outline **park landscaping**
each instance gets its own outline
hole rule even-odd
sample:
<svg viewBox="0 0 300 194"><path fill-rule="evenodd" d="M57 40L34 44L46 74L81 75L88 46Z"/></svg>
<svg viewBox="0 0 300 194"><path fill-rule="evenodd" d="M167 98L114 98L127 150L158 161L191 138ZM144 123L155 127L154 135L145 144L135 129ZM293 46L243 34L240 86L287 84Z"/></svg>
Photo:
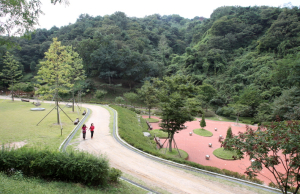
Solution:
<svg viewBox="0 0 300 194"><path fill-rule="evenodd" d="M199 129L194 129L193 132L198 135L206 137L210 137L213 136L213 133L209 131L202 128L197 128Z"/></svg>
<svg viewBox="0 0 300 194"><path fill-rule="evenodd" d="M37 127L37 123L53 108L53 104L43 103L41 107L46 108L46 111L30 111L30 108L35 107L31 103L25 102L5 100L0 100L0 105L1 109L0 116L3 120L0 128L1 136L2 151L0 155L0 171L6 174L0 173L1 185L0 192L9 193L14 190L14 193L20 193L30 187L24 187L24 184L33 185L31 192L46 193L51 193L50 191L61 193L76 193L87 188L86 193L121 193L142 193L145 192L127 183L118 183L118 178L121 174L120 170L109 167L107 159L78 151L68 150L68 152L59 152L58 148L64 140L74 128L75 126L66 115L60 113L60 118L62 122L63 131L61 136L61 126L56 123L56 111L51 112ZM81 119L81 114L71 112L71 108L64 108L64 110L73 121L78 117ZM13 145L14 142L26 142L25 146L18 149L16 148L12 149L6 145ZM13 182L14 187L7 186ZM69 190L74 184L77 185Z"/></svg>
<svg viewBox="0 0 300 194"><path fill-rule="evenodd" d="M237 154L235 150L224 150L224 148L219 148L215 150L214 149L213 153L215 156L221 159L228 160L236 160L233 157L233 156L236 157L237 160L238 158Z"/></svg>

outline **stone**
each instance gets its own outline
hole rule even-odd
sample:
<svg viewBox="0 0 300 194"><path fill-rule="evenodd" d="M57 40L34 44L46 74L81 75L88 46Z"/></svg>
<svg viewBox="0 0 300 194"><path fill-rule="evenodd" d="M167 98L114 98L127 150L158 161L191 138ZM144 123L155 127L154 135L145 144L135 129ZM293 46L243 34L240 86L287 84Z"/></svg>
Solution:
<svg viewBox="0 0 300 194"><path fill-rule="evenodd" d="M148 132L143 132L144 136L149 137L151 137L151 134Z"/></svg>

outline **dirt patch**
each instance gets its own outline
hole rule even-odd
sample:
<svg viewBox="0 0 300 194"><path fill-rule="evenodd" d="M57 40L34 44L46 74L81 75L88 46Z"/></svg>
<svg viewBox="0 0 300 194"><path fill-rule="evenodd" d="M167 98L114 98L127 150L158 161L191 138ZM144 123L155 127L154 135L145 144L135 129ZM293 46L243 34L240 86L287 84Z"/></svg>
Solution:
<svg viewBox="0 0 300 194"><path fill-rule="evenodd" d="M16 149L20 148L27 144L27 142L25 139L24 141L16 142L8 143L4 145L5 148Z"/></svg>

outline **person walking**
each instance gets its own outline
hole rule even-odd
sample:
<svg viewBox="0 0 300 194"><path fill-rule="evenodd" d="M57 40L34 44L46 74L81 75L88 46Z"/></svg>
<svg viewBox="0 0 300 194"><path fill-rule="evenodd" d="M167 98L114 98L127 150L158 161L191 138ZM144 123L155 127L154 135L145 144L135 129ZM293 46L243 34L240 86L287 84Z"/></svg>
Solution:
<svg viewBox="0 0 300 194"><path fill-rule="evenodd" d="M91 139L93 139L94 129L94 124L92 122L91 125L89 129L91 133Z"/></svg>
<svg viewBox="0 0 300 194"><path fill-rule="evenodd" d="M86 134L86 130L87 128L85 124L83 124L82 128L83 138L85 141Z"/></svg>

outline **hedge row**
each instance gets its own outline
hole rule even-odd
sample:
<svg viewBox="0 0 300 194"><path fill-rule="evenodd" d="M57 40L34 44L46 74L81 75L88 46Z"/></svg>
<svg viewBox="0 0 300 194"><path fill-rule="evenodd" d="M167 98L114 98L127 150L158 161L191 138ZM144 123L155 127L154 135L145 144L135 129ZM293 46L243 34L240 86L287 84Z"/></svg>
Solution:
<svg viewBox="0 0 300 194"><path fill-rule="evenodd" d="M138 149L150 154L169 160L179 163L191 166L196 168L205 170L225 175L250 181L261 184L264 183L258 179L249 177L239 173L224 169L220 169L215 167L208 166L204 166L200 164L182 159L179 159L165 156L157 151L155 142L153 141L153 137L144 137L142 132L146 132L148 127L145 120L141 118L139 124L137 117L135 113L129 110L115 105L110 106L115 109L118 113L118 118L119 136L123 139L128 143Z"/></svg>
<svg viewBox="0 0 300 194"><path fill-rule="evenodd" d="M39 150L36 148L26 148L24 147L16 150L12 149L12 150L7 149L2 146L2 150L0 152L0 171L1 171L7 174L12 174L18 171L22 171L23 174L27 176L32 176L46 179L71 182L82 183L87 185L102 186L107 184L107 180L109 180L109 175L110 171L107 159L97 157L87 153L81 152L73 152L65 153L57 151L43 150Z"/></svg>

